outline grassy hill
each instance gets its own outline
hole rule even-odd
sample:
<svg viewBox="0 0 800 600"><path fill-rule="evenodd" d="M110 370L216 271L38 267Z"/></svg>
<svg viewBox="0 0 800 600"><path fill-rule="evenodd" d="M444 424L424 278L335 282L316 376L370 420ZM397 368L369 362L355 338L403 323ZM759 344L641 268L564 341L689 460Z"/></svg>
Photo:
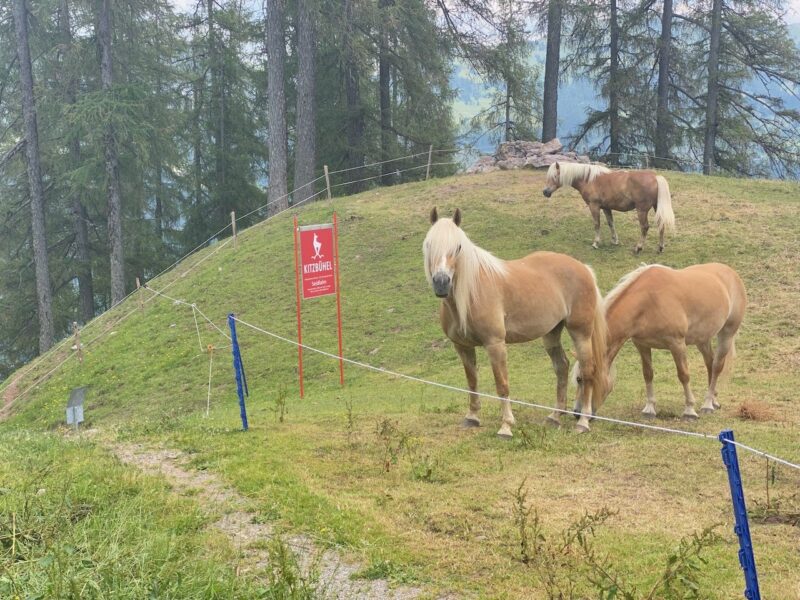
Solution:
<svg viewBox="0 0 800 600"><path fill-rule="evenodd" d="M587 563L567 554L545 568L520 561L520 506L536 515L543 537L552 541L583 515L607 508L614 511L594 532L594 547L641 598L655 583L682 539L718 523L720 539L705 549L698 579L702 598L739 598L743 589L725 474L716 443L596 422L588 435L575 435L566 417L561 431L543 427L544 413L517 407L515 439L506 443L493 436L500 422L498 405L484 400L482 429L473 432L459 429L467 399L458 394L347 365L345 388L338 387L337 361L306 352L306 397L298 398L295 347L241 325L238 332L251 393L248 403L250 432L241 433L228 341L198 314L199 333L190 307L144 290L130 299L84 328L85 360L80 365L66 343L8 380L0 392L7 403L0 441L6 459L0 467L0 544L5 575L0 574L0 595L22 582L45 597L65 581L104 591L131 588L131 599L155 585L164 597L251 597L258 584L235 573L235 550L210 531L190 499L175 499L158 479L142 476L110 457L109 446L132 441L189 452L194 467L215 473L248 498L259 517L286 531L305 532L357 555L367 566L362 574L421 586L432 594L449 591L484 598L544 597L546 590L576 580L575 597L593 596ZM542 197L543 174L526 171L448 178L372 191L299 209L300 224L328 222L335 208L340 222L345 355L372 365L461 387L465 384L459 360L437 324L438 304L423 277L421 250L431 205L446 214L458 206L464 211L463 227L475 243L506 259L543 249L567 253L594 266L602 292L643 261L678 266L720 260L738 269L749 291L748 312L737 343L739 353L733 381L719 391L722 410L695 423L681 423L682 392L668 353L654 353L660 425L713 433L732 427L740 441L800 463L800 415L794 374L800 366L799 310L800 257L797 184L668 174L678 227L660 256L652 235L641 257L630 253L639 233L633 213L616 216L622 246L612 247L605 228L601 250L593 250L589 212L576 192L562 189L550 201ZM240 233L238 248L220 243L196 254L149 286L197 307L225 332L227 313L290 339L296 337L291 219L288 213ZM774 599L800 589L796 528L778 518L767 524L751 523L763 597ZM511 396L551 406L555 397L555 377L541 343L509 347ZM781 467L770 472L763 458L740 456L749 505L796 502L800 474ZM603 415L637 421L644 402L644 387L636 351L629 345L620 354L616 389L603 407ZM304 343L335 353L335 304L331 297L304 303ZM86 413L91 434L71 435L62 426L69 389L89 385ZM26 542L27 559L10 557L11 515L19 515L36 534ZM692 388L702 398L706 376L698 351L691 352ZM480 390L495 391L486 355L479 350ZM209 378L208 344L214 344L209 417L205 416ZM743 404L756 419L741 419ZM558 581L547 582L544 572L557 573Z"/></svg>

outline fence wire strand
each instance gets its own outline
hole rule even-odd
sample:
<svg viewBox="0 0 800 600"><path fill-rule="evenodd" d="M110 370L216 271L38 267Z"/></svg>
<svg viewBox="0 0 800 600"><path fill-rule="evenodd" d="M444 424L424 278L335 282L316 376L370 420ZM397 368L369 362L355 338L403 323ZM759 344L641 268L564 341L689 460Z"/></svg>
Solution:
<svg viewBox="0 0 800 600"><path fill-rule="evenodd" d="M581 413L575 411L542 405L511 398L505 398L492 394L477 391L473 392L466 389L410 375L361 362L303 344L234 317L234 320L249 328L281 341L336 360L340 360L357 367L455 392L469 394L475 394L481 397L498 401L507 401L513 404L541 410L580 417ZM720 442L717 435L700 432L696 432L629 421L596 415L592 415L591 419L630 427L675 434ZM734 444L746 450L770 459L792 468L800 470L800 465L792 463L738 442L730 441Z"/></svg>

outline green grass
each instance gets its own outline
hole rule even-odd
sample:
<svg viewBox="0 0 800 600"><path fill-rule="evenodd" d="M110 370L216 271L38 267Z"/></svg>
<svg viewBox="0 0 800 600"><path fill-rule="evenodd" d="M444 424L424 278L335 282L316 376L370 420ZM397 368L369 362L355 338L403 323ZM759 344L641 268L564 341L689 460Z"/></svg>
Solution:
<svg viewBox="0 0 800 600"><path fill-rule="evenodd" d="M215 343L210 417L205 418L209 358L201 349L191 310L158 297L138 310L135 296L82 331L87 351L83 365L71 358L46 381L16 401L2 431L4 440L29 437L53 448L91 448L90 456L114 473L131 473L104 455L103 444L133 439L190 451L195 466L211 470L253 501L259 515L285 530L307 532L364 560L363 577L386 577L436 590L472 591L485 598L537 597L543 586L535 571L518 561L512 494L524 479L546 532L554 535L584 514L606 507L619 511L598 530L596 543L628 581L644 588L658 576L669 553L686 536L719 522L722 539L707 550L699 581L703 598L739 598L743 589L725 474L716 443L649 432L597 422L587 436L541 427L544 413L516 407L516 438L508 444L494 438L500 413L493 401L484 400L484 428L470 432L458 428L467 403L460 394L346 366L346 388L339 388L337 361L306 352L306 398L298 398L295 348L240 325L239 336L251 391L248 403L251 431L241 433L228 341L201 320L202 347ZM405 185L319 203L298 211L301 224L329 222L334 208L340 220L345 355L373 365L458 386L465 386L460 362L438 325L438 305L423 276L421 248L432 204L445 214L461 206L464 228L474 242L505 259L544 249L567 253L594 266L603 292L642 261L679 267L712 260L726 262L741 274L750 294L748 312L738 340L738 361L732 382L720 391L722 410L691 425L680 422L682 392L669 354L654 352L660 425L713 433L732 427L740 440L798 463L798 406L794 373L800 365L797 300L800 289L800 233L797 184L668 174L678 226L663 255L655 254L656 236L651 236L641 257L630 253L639 233L633 213L616 215L621 247L611 247L606 228L600 250L591 249L592 221L577 192L562 189L550 201L542 198L543 174L526 171L457 177ZM241 233L237 251L231 244L202 251L149 285L198 306L224 330L226 313L292 339L295 335L291 216L287 214ZM763 598L777 598L800 590L795 527L751 524ZM510 384L513 397L550 405L555 397L555 377L540 343L509 347ZM637 353L628 345L618 359L617 387L602 409L606 416L638 421L645 393ZM303 304L304 343L335 353L335 300L323 298ZM70 388L89 385L86 413L96 442L60 441L58 432ZM747 499L766 499L764 459L741 456ZM138 558L141 571L126 573L131 585L146 586L159 561L123 535L120 550ZM68 355L65 348L42 357L16 384L21 392ZM188 560L202 572L230 572L229 554L204 555L205 564L191 562L192 542L176 561ZM738 420L736 408L747 399L769 404L773 419L762 422ZM779 467L769 495L790 496L800 483L798 473ZM704 392L705 374L700 354L693 351L690 364L696 396ZM31 471L49 460L8 440L7 454L28 456ZM157 486L137 480L136 494L159 494L157 506L178 502ZM480 390L495 391L485 354L479 350ZM61 460L76 470L87 467L82 453L65 451ZM4 466L1 487L17 490L16 472ZM156 520L148 535L170 540L166 525ZM101 551L101 537L87 536L86 555ZM275 413L283 395L288 411L282 424ZM69 539L70 526L53 528L55 539ZM200 521L189 534L195 541L207 534ZM67 493L76 485L74 479L62 483Z"/></svg>
<svg viewBox="0 0 800 600"><path fill-rule="evenodd" d="M74 599L103 598L253 598L260 593L257 587L235 576L236 555L227 539L206 526L209 519L191 501L173 496L163 482L120 465L93 441L27 430L11 431L0 432L0 450L5 458L0 466L0 597L25 599L44 598Z"/></svg>

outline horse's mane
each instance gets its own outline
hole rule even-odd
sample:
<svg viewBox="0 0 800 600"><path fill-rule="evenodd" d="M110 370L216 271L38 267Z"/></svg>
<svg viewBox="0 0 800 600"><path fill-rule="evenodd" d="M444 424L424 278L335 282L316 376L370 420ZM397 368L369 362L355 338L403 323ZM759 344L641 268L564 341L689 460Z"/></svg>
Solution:
<svg viewBox="0 0 800 600"><path fill-rule="evenodd" d="M647 270L654 267L665 268L670 268L663 265L657 264L642 264L641 266L622 277L617 284L605 297L603 301L603 307L605 313L635 281Z"/></svg>
<svg viewBox="0 0 800 600"><path fill-rule="evenodd" d="M604 174L612 171L608 168L600 165L579 163L559 162L550 165L547 175L547 180L554 181L557 177L557 169L556 164L558 165L559 183L563 186L571 186L575 180L583 180L590 182L594 180L597 175Z"/></svg>
<svg viewBox="0 0 800 600"><path fill-rule="evenodd" d="M432 269L431 258L435 260L443 256L454 254L461 247L456 260L453 282L453 298L455 302L461 330L465 332L470 304L479 291L478 279L481 273L493 275L503 275L506 271L505 261L474 244L462 229L454 224L451 219L443 219L438 220L430 230L424 244L425 273L430 284L432 280Z"/></svg>

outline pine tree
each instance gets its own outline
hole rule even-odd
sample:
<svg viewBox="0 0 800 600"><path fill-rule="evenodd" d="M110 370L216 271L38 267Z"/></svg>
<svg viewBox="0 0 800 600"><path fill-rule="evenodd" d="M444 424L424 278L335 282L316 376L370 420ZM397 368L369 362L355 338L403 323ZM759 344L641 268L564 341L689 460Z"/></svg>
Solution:
<svg viewBox="0 0 800 600"><path fill-rule="evenodd" d="M52 310L52 296L45 227L44 201L36 108L28 30L28 14L25 0L15 0L13 10L16 31L23 118L25 127L25 146L29 186L31 213L31 229L34 261L36 274L37 312L39 324L39 351L44 352L52 346L54 339L54 330Z"/></svg>

